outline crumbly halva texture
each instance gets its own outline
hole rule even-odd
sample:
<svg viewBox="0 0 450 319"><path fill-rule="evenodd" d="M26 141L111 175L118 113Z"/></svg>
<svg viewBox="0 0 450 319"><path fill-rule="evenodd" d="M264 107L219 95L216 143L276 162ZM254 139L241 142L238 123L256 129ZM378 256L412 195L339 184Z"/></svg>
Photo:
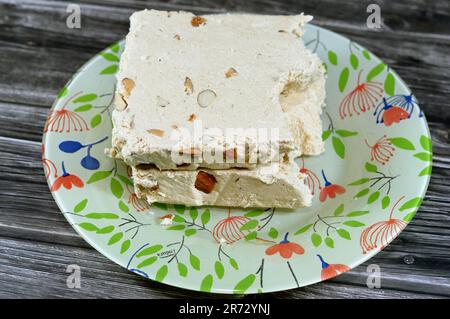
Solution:
<svg viewBox="0 0 450 319"><path fill-rule="evenodd" d="M130 19L131 25L117 75L118 85L113 114L113 130L112 147L108 152L110 156L123 160L129 165L135 166L142 163L151 163L162 169L194 170L203 167L218 169L241 167L256 169L258 165L243 160L236 163L208 163L201 158L194 163L190 163L196 152L209 147L221 146L229 150L234 148L222 138L214 135L201 135L194 138L194 146L190 142L180 142L179 130L186 129L194 135L195 125L201 122L203 128L240 128L244 129L275 128L279 130L281 158L286 153L291 159L301 155L318 155L324 150L320 117L325 97L325 79L322 64L318 57L305 48L300 38L303 32L303 25L312 18L304 15L284 16L270 16L243 14L223 14L198 17L190 13L145 10L133 14ZM248 136L245 143L251 149L268 149L269 145ZM188 156L172 157L175 149ZM270 157L269 161L280 159Z"/></svg>
<svg viewBox="0 0 450 319"><path fill-rule="evenodd" d="M286 163L272 163L265 165L259 165L254 169L231 169L221 170L201 169L193 171L179 171L161 170L151 165L139 165L133 168L135 191L138 197L146 199L150 204L154 202L177 204L182 204L190 206L212 205L219 206L300 208L299 207L311 206L312 196L304 181L304 175L300 173L294 161Z"/></svg>

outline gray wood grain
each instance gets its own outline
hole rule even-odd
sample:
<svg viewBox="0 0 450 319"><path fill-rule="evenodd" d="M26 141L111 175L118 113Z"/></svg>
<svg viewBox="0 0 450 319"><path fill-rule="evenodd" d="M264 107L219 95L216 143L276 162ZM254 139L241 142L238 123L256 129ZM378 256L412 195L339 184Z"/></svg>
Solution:
<svg viewBox="0 0 450 319"><path fill-rule="evenodd" d="M365 269L368 264L377 263L383 270L383 288L400 289L418 293L428 291L434 294L450 296L450 217L450 201L447 194L439 192L439 184L445 183L448 190L450 186L447 180L449 171L436 166L430 186L430 191L417 215L402 234L382 252L365 264L336 279L339 283L356 285L360 289L364 286L367 276ZM4 236L14 237L23 240L36 240L43 242L89 248L87 244L77 235L61 214L48 191L40 161L40 143L11 138L0 137L1 160L0 173L4 177L4 181L0 186L0 200L5 204L0 207L0 233ZM450 148L449 140L444 141L435 140L436 157L439 164L439 151ZM412 264L407 264L403 261L408 256L416 261ZM438 128L431 126L432 132L438 131ZM432 192L435 184L438 191Z"/></svg>
<svg viewBox="0 0 450 319"><path fill-rule="evenodd" d="M0 0L0 8L4 13L0 19L0 41L4 38L0 55L0 100L11 102L26 102L30 104L50 105L56 92L76 70L84 62L94 53L125 36L128 29L128 18L131 12L144 8L171 9L188 9L191 2L177 1L166 2L150 1L133 1L127 2L112 0L102 1L90 0L81 2L82 18L82 29L70 29L65 26L67 4L72 2L39 0ZM315 23L338 32L367 47L393 67L414 90L429 119L439 119L443 116L448 122L450 102L446 97L450 94L450 60L448 56L450 37L448 1L438 1L440 5L429 5L427 1L414 1L409 4L391 1L388 5L382 3L384 22L381 31L368 30L365 26L367 2L354 0L347 2L327 0L321 0L320 5L310 4L306 1L288 1L284 2L270 1L194 1L199 4L193 6L195 12L222 12L226 10L281 14L298 12L303 10L316 16ZM9 72L10 66L14 59L24 62L16 66L13 73ZM26 76L28 69L36 70L35 76L31 77ZM26 23L28 16L32 16L32 23ZM421 15L424 11L430 14Z"/></svg>
<svg viewBox="0 0 450 319"><path fill-rule="evenodd" d="M4 238L0 237L0 297L13 293L26 297L77 298L168 298L178 297L196 298L213 298L219 296L190 291L168 286L144 279L121 268L91 249L81 248L69 248L65 246ZM427 294L394 290L386 288L380 289L370 289L333 281L329 281L287 292L268 294L268 297L283 298L331 298L337 295L343 298L363 298L367 297L388 298L433 298L438 296ZM72 264L80 265L81 271L81 289L69 289L66 284L67 277L66 268ZM227 298L239 298L239 296L219 295ZM259 296L252 296L252 298L262 298Z"/></svg>
<svg viewBox="0 0 450 319"><path fill-rule="evenodd" d="M405 80L419 99L429 122L434 148L433 172L427 195L420 210L405 231L382 252L368 262L333 280L308 287L267 295L278 298L418 298L450 297L450 102L448 98L450 91L450 3L445 0L431 1L421 0L399 1L347 1L321 0L316 1L232 0L182 0L160 1L86 0L80 1L82 12L82 30L68 29L65 25L67 4L75 1L23 0L0 0L0 297L7 298L57 297L74 298L157 298L190 297L213 298L217 297L158 284L130 273L103 257L78 236L59 211L47 187L40 160L42 130L47 113L58 91L82 63L109 44L124 37L128 28L128 17L133 11L146 8L193 11L197 13L214 13L231 11L285 14L304 11L315 16L315 23L340 33L365 46L391 65ZM379 3L382 9L383 27L379 32L365 29L366 5L373 2ZM73 263L82 266L83 285L81 290L68 289L66 285L66 266ZM369 263L379 264L383 272L382 289L368 289L365 284L367 276L366 268Z"/></svg>

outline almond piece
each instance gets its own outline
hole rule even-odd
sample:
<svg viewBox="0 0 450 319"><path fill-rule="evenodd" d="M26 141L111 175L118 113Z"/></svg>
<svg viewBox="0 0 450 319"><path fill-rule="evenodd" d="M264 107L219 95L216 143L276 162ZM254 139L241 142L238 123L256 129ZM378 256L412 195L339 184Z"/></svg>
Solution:
<svg viewBox="0 0 450 319"><path fill-rule="evenodd" d="M158 96L156 97L157 101L157 105L161 107L167 107L165 106L169 105L169 101L168 101L160 96Z"/></svg>
<svg viewBox="0 0 450 319"><path fill-rule="evenodd" d="M132 90L134 89L135 85L134 81L133 80L128 78L124 78L123 80L122 78L122 83L124 90L123 94L126 99L130 96Z"/></svg>
<svg viewBox="0 0 450 319"><path fill-rule="evenodd" d="M228 78L232 77L237 75L239 73L233 68L231 66L225 74L225 77Z"/></svg>
<svg viewBox="0 0 450 319"><path fill-rule="evenodd" d="M108 150L104 150L109 154L110 157L114 158L116 157L118 153L118 149L116 147L112 147L112 148Z"/></svg>
<svg viewBox="0 0 450 319"><path fill-rule="evenodd" d="M294 29L293 31L292 29L292 34L293 34L297 37L299 38L303 35L296 29Z"/></svg>
<svg viewBox="0 0 450 319"><path fill-rule="evenodd" d="M155 169L158 167L154 164L150 164L146 163L148 164L140 164L136 165L136 168L140 170L146 170Z"/></svg>
<svg viewBox="0 0 450 319"><path fill-rule="evenodd" d="M231 149L226 149L224 152L224 160L228 159L232 159L236 160L237 158L237 149L235 148Z"/></svg>
<svg viewBox="0 0 450 319"><path fill-rule="evenodd" d="M212 192L217 181L215 177L214 176L203 171L199 171L196 178L195 183L194 185L196 189L200 191L208 194Z"/></svg>
<svg viewBox="0 0 450 319"><path fill-rule="evenodd" d="M155 129L150 129L148 130L147 131L147 132L153 135L160 136L158 137L162 137L164 136L164 132L163 130Z"/></svg>
<svg viewBox="0 0 450 319"><path fill-rule="evenodd" d="M123 95L119 93L115 93L114 99L113 103L116 110L120 111L124 111L127 108L128 104Z"/></svg>
<svg viewBox="0 0 450 319"><path fill-rule="evenodd" d="M206 24L207 20L205 18L198 16L194 16L196 17L193 17L191 21L191 25L194 27L200 27L198 26L202 25Z"/></svg>
<svg viewBox="0 0 450 319"><path fill-rule="evenodd" d="M159 190L159 185L155 185L151 187L150 186L149 191L155 191Z"/></svg>
<svg viewBox="0 0 450 319"><path fill-rule="evenodd" d="M160 225L167 226L172 225L173 221L173 214L167 214L167 215L160 217L161 223L160 221Z"/></svg>
<svg viewBox="0 0 450 319"><path fill-rule="evenodd" d="M211 105L216 97L217 97L216 93L213 90L207 89L200 92L197 97L197 101L200 107L205 108Z"/></svg>
<svg viewBox="0 0 450 319"><path fill-rule="evenodd" d="M159 218L160 220L167 219L172 219L173 217L173 215L172 214L168 214L166 215L165 215Z"/></svg>
<svg viewBox="0 0 450 319"><path fill-rule="evenodd" d="M197 118L195 114L191 114L189 117L188 121L191 122L193 122Z"/></svg>
<svg viewBox="0 0 450 319"><path fill-rule="evenodd" d="M185 92L188 94L192 94L194 91L194 89L192 81L189 77L186 77L184 82Z"/></svg>
<svg viewBox="0 0 450 319"><path fill-rule="evenodd" d="M191 155L198 156L202 154L202 152L199 148L191 147L192 148L187 148L180 150L180 154L189 154Z"/></svg>

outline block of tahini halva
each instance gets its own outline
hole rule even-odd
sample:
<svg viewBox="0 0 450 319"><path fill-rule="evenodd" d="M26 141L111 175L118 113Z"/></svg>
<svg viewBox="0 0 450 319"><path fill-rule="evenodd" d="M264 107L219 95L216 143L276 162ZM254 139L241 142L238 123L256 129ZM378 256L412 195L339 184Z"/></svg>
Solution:
<svg viewBox="0 0 450 319"><path fill-rule="evenodd" d="M214 170L210 169L162 171L152 165L143 164L133 168L133 176L135 188L138 197L146 199L150 204L154 202L177 204L182 204L190 206L212 205L221 206L250 207L268 207L297 208L311 205L312 196L308 188L304 183L304 175L301 174L295 162L273 163L265 165L259 165L254 169L228 169Z"/></svg>
<svg viewBox="0 0 450 319"><path fill-rule="evenodd" d="M195 170L201 167L219 169L228 169L236 166L257 169L261 162L249 160L248 153L256 152L267 160L263 163L277 162L288 154L291 159L303 154L316 156L324 150L320 117L325 97L325 79L322 64L316 55L307 50L301 40L303 25L312 18L303 14L290 16L271 16L244 14L226 14L198 16L185 12L167 12L151 10L145 10L132 14L131 25L117 75L117 91L113 116L113 131L112 146L108 154L133 166L140 164L153 164L161 170ZM223 135L213 133L231 128L257 131L258 135L243 135L245 147L242 152L236 152L235 144ZM223 158L233 157L234 161L223 162L217 161L212 162L200 155L208 148L223 149ZM225 204L232 197L216 194L191 199L192 203ZM241 178L241 183L251 183L258 180L254 172L246 172L245 178ZM250 202L256 205L267 204L273 194L265 199L256 195ZM217 178L238 178L240 171L223 172ZM280 150L280 157L267 156L266 151L273 149ZM198 172L183 172L183 178L193 180ZM261 195L268 190L267 184L262 183L258 189ZM300 189L293 185L284 187L294 194ZM294 206L308 202L299 199L286 205ZM287 176L280 176L279 183L286 184ZM278 144L273 147L271 137L277 137ZM265 138L258 132L266 132L270 139Z"/></svg>

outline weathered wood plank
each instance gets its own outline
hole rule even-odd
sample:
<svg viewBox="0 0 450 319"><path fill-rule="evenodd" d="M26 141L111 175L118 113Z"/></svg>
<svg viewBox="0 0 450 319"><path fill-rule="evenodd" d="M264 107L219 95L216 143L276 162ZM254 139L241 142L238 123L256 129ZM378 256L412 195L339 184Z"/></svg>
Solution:
<svg viewBox="0 0 450 319"><path fill-rule="evenodd" d="M59 211L50 194L47 187L40 162L40 144L36 142L30 142L8 138L0 138L0 160L0 173L4 180L0 187L0 201L5 204L0 207L0 231L3 236L25 239L37 240L54 244L62 243L73 246L89 247L73 230ZM426 198L419 212L413 221L399 237L381 253L368 262L380 265L385 272L384 287L394 289L402 289L419 293L433 288L435 294L450 295L450 275L448 271L450 267L450 203L446 194L437 190L432 198ZM336 280L341 283L356 283L362 285L366 279L365 267L362 266ZM431 186L434 180L442 180L447 190L450 186L446 181L448 169L436 168ZM414 265L407 264L402 260L406 256L412 256L415 260ZM436 140L442 149L446 149L449 144ZM427 273L427 281L422 275Z"/></svg>
<svg viewBox="0 0 450 319"><path fill-rule="evenodd" d="M322 0L313 2L289 0L282 1L272 0L249 0L245 1L233 0L174 0L170 1L158 0L145 1L141 0L83 0L77 1L88 14L90 8L117 12L126 11L127 13L148 8L163 10L186 10L201 13L248 12L263 14L294 14L302 11L314 15L316 19L326 21L330 24L346 26L350 28L360 29L366 27L366 20L369 15L366 11L368 5L374 3L381 7L382 26L391 32L416 33L423 37L434 37L450 38L447 31L450 27L449 19L450 15L450 4L445 1L437 1L415 0L404 2L400 1L388 2L380 0L366 1L353 0L342 2L338 2L331 0ZM39 12L43 11L41 6L49 6L58 13L66 13L60 9L65 8L70 1L2 0L3 3L16 6L13 8L25 9Z"/></svg>
<svg viewBox="0 0 450 319"><path fill-rule="evenodd" d="M65 24L67 2L51 1L22 1L0 0L0 7L5 13L0 22L0 69L0 101L49 106L57 92L82 63L87 60L90 56L110 43L124 37L127 31L129 14L133 11L147 6L162 9L188 8L189 4L182 1L168 2L153 1L149 2L133 1L124 3L115 0L103 1L86 1L82 2L83 25L82 29L68 29ZM241 11L258 11L262 13L291 13L303 10L316 15L316 23L341 33L362 44L386 61L405 79L419 99L429 119L438 120L443 117L449 121L450 115L446 111L450 106L450 101L444 97L450 95L450 61L447 54L450 49L450 35L444 31L450 20L446 11L447 5L440 1L438 5L427 5L425 1L415 0L412 5L392 3L381 5L385 9L383 15L387 21L394 21L394 25L377 32L363 28L366 4L360 1L338 3L328 0L321 0L320 5L294 2L218 1L208 1L196 1L196 9L202 8L206 11L218 12L226 10ZM31 68L35 71L33 78L26 75ZM431 34L438 34L439 38L427 36ZM8 67L15 64L13 72ZM429 29L431 24L437 30Z"/></svg>
<svg viewBox="0 0 450 319"><path fill-rule="evenodd" d="M5 238L0 236L0 295L16 295L28 297L79 298L186 298L213 298L219 296L184 290L173 287L169 288L161 284L141 278L114 264L101 255L90 249L67 247L62 245L41 243ZM381 289L369 289L365 286L364 282L360 285L343 284L335 280L281 293L268 294L269 297L288 298L363 298L367 297L376 298L431 298L434 296L389 289L385 286ZM69 289L66 284L67 275L66 271L67 265L75 264L81 266L81 289ZM239 298L237 297L223 295L222 297ZM21 285L16 284L20 281Z"/></svg>
<svg viewBox="0 0 450 319"><path fill-rule="evenodd" d="M37 49L32 46L13 44L3 41L0 36L0 61L2 65L0 72L0 100L11 103L24 104L36 106L44 106L48 108L52 105L57 93L84 62L82 60L86 61L93 55L90 53L76 52L76 51L64 49L51 49L49 48ZM34 70L33 76L28 75L29 70ZM14 68L10 67L14 64Z"/></svg>
<svg viewBox="0 0 450 319"><path fill-rule="evenodd" d="M41 141L42 137L43 129L49 110L48 108L44 108L0 102L0 136L16 138L35 141Z"/></svg>
<svg viewBox="0 0 450 319"><path fill-rule="evenodd" d="M5 236L26 238L44 241L49 239L66 244L89 247L87 243L79 237L61 214L48 189L43 172L41 160L41 142L35 142L5 138L0 138L6 148L0 152L1 179L0 188L0 233ZM22 187L25 184L29 185L26 189Z"/></svg>

